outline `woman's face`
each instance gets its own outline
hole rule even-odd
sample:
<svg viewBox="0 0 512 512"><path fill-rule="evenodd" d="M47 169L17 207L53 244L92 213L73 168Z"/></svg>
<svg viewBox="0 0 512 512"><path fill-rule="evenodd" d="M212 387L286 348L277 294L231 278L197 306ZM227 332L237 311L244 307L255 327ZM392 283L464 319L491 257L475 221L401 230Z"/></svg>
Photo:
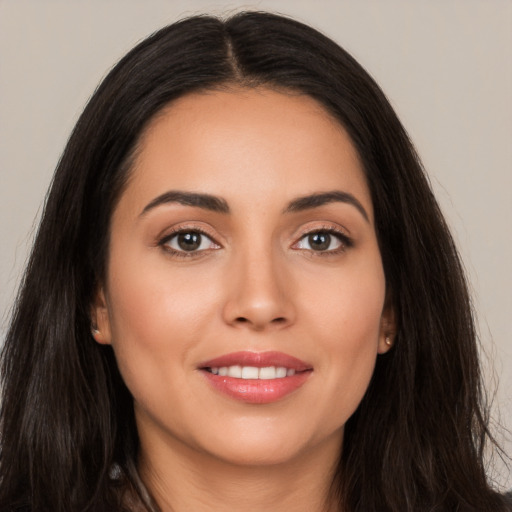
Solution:
<svg viewBox="0 0 512 512"><path fill-rule="evenodd" d="M338 453L345 423L359 404L369 384L377 355L389 349L384 337L393 332L392 310L385 305L385 280L375 232L372 203L359 158L345 130L312 98L259 88L209 92L181 97L155 118L143 136L131 177L112 217L107 278L95 301L94 315L98 325L97 342L112 344L121 374L134 398L135 413L143 450L168 449L211 456L239 464L284 462L323 446L329 453Z"/></svg>

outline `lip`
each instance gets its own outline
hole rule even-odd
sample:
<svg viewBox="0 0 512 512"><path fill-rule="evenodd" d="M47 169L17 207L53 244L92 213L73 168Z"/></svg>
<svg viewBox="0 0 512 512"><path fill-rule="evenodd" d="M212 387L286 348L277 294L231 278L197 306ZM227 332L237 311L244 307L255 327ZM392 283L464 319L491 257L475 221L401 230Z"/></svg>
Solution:
<svg viewBox="0 0 512 512"><path fill-rule="evenodd" d="M223 355L219 357L200 363L199 368L206 368L238 365L243 366L251 366L261 368L271 366L278 366L295 369L298 372L312 369L311 365L299 359L284 353L275 351L259 352L241 351Z"/></svg>
<svg viewBox="0 0 512 512"><path fill-rule="evenodd" d="M267 404L279 401L302 386L312 373L313 367L308 363L287 354L273 351L265 352L257 352L243 351L223 355L219 357L201 363L198 368L212 387L218 392L236 400L253 404ZM261 368L273 366L296 370L294 375L275 379L242 379L217 375L210 372L207 368L230 366L236 365Z"/></svg>

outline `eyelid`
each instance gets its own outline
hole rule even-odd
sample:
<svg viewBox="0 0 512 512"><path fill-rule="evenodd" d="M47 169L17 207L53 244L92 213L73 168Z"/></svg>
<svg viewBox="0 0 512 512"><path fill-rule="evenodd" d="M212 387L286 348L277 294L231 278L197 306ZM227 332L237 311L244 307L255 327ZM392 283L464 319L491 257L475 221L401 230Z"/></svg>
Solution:
<svg viewBox="0 0 512 512"><path fill-rule="evenodd" d="M156 245L172 255L191 257L206 253L210 250L215 250L223 247L217 240L217 236L213 235L210 230L198 225L194 223L186 223L175 226L164 232L165 234L158 236ZM187 251L175 249L169 246L168 242L180 233L196 232L208 238L216 247L214 248L187 252Z"/></svg>
<svg viewBox="0 0 512 512"><path fill-rule="evenodd" d="M331 232L339 235L349 239L351 238L349 230L339 224L323 221L322 220L319 224L316 220L315 222L311 222L304 225L295 233L294 238L297 240L307 235L322 231Z"/></svg>
<svg viewBox="0 0 512 512"><path fill-rule="evenodd" d="M345 251L354 245L352 238L348 235L348 230L341 226L336 224L323 222L321 225L315 224L316 225L309 224L304 227L301 227L300 231L295 235L293 244L292 245L292 249L307 251L317 256L321 256L334 255ZM306 237L319 232L324 232L336 236L340 240L341 244L340 248L322 251L316 251L312 249L307 249L294 247L303 239Z"/></svg>

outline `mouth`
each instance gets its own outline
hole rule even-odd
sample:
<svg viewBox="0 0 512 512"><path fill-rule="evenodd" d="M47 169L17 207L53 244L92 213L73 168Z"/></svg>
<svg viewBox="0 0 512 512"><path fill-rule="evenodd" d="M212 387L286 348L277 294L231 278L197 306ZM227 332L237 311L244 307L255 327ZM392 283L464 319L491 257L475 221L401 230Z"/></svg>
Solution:
<svg viewBox="0 0 512 512"><path fill-rule="evenodd" d="M296 371L294 368L288 368L280 366L272 366L259 368L254 366L246 366L232 365L234 366L229 366L205 368L205 370L210 372L215 375L224 376L241 379L250 380L273 380L273 379L289 377L295 375Z"/></svg>
<svg viewBox="0 0 512 512"><path fill-rule="evenodd" d="M309 364L286 354L278 352L265 352L259 353L247 351L228 354L203 363L198 368L204 375L209 384L218 392L233 399L252 404L266 404L278 401L300 388L307 380L313 371L313 367Z"/></svg>

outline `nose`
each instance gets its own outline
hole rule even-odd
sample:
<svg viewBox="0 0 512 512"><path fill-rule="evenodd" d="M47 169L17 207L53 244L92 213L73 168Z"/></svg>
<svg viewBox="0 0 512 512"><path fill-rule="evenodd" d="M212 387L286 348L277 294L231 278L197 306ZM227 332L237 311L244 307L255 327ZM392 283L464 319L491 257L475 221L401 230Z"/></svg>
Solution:
<svg viewBox="0 0 512 512"><path fill-rule="evenodd" d="M271 254L253 254L245 256L241 256L231 265L227 275L227 295L223 309L224 322L234 327L246 328L256 331L263 331L284 328L294 323L296 311L292 298L293 294L292 280L288 278L284 268Z"/></svg>

